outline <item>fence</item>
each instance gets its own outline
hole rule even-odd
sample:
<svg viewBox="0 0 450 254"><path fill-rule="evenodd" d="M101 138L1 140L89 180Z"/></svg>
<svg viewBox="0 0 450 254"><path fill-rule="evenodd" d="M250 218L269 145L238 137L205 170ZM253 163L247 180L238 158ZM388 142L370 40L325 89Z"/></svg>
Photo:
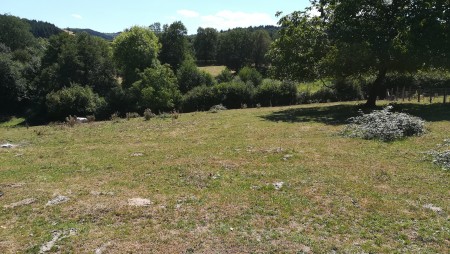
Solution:
<svg viewBox="0 0 450 254"><path fill-rule="evenodd" d="M396 87L398 88L386 89L386 99L392 101L413 101L417 100L418 103L425 102L433 103L437 103L441 102L445 104L445 103L449 103L448 92L450 92L450 88L425 88L427 89L416 88L408 87L410 88L402 87L403 88Z"/></svg>

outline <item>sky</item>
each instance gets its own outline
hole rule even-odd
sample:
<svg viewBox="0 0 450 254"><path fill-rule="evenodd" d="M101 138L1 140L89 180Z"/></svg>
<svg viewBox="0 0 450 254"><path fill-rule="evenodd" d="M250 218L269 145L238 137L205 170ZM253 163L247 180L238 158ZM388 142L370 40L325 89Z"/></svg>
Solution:
<svg viewBox="0 0 450 254"><path fill-rule="evenodd" d="M228 0L224 1L184 0L162 0L158 1L148 0L129 0L125 1L111 0L0 0L0 13L13 15L23 18L45 21L52 23L61 28L87 28L106 33L118 32L135 25L148 26L156 22L163 24L169 24L175 21L182 21L187 28L189 34L195 34L198 27L212 27L222 31L231 28L265 25L276 25L278 18L274 16L277 11L281 11L285 14L298 10L302 10L309 5L309 0Z"/></svg>

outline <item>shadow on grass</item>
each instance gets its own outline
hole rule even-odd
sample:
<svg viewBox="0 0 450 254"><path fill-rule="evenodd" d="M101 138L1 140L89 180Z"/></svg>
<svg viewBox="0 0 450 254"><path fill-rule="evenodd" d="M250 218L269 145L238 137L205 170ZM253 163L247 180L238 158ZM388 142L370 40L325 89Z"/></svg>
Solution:
<svg viewBox="0 0 450 254"><path fill-rule="evenodd" d="M359 115L358 111L361 109L368 114L371 110L363 108L363 105L333 105L331 106L317 106L284 110L275 112L271 114L261 117L264 119L270 121L278 122L278 121L295 123L298 122L317 122L332 125L340 125L347 124L347 119ZM420 117L427 121L450 121L450 104L445 104L437 103L435 104L396 104L394 107L394 111L408 113L412 115ZM381 109L382 107L376 108Z"/></svg>

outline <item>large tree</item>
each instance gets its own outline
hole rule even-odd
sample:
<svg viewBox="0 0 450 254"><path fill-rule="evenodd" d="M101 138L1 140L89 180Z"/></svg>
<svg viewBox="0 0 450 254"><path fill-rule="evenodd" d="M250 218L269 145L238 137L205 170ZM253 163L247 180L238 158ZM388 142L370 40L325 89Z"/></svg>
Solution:
<svg viewBox="0 0 450 254"><path fill-rule="evenodd" d="M224 64L229 68L236 71L252 62L252 53L253 45L252 36L251 32L247 29L242 28L238 28L220 34L219 37L218 52L217 59L220 64Z"/></svg>
<svg viewBox="0 0 450 254"><path fill-rule="evenodd" d="M162 33L160 38L162 46L161 53L159 58L162 63L170 65L174 71L178 70L178 69L183 61L190 57L190 53L189 46L187 38L187 30L181 21L177 21L169 25L165 25Z"/></svg>
<svg viewBox="0 0 450 254"><path fill-rule="evenodd" d="M346 1L332 0L313 0L311 10L317 10L321 16L309 15L313 12L296 12L281 18L279 23L282 27L279 39L273 44L270 54L274 67L273 72L280 76L301 80L328 77L339 79L345 79L351 76L371 74L376 77L369 91L366 106L374 106L381 86L388 72L416 71L421 68L449 66L449 20L450 6L448 0L432 0L424 1L402 0L350 0Z"/></svg>
<svg viewBox="0 0 450 254"><path fill-rule="evenodd" d="M199 27L197 31L197 34L194 41L194 47L197 60L207 63L215 62L217 53L218 33L216 29L212 28L203 28Z"/></svg>
<svg viewBox="0 0 450 254"><path fill-rule="evenodd" d="M126 30L114 39L113 44L114 58L123 78L123 83L125 87L129 87L135 82L140 79L139 73L150 67L156 66L158 63L157 59L161 46L154 32L147 28L135 26Z"/></svg>

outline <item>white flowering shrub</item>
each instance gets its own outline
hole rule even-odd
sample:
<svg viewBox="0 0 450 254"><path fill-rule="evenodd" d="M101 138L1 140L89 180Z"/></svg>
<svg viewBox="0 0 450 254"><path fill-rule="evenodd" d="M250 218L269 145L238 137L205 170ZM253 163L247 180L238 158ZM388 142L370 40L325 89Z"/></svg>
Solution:
<svg viewBox="0 0 450 254"><path fill-rule="evenodd" d="M365 139L377 139L383 141L391 141L403 138L408 136L419 135L423 134L425 131L425 121L420 118L404 113L391 112L393 106L388 106L382 110L377 110L367 114L361 112L361 116L353 117L348 119L349 123L345 128L343 132L344 135L352 137L357 137Z"/></svg>
<svg viewBox="0 0 450 254"><path fill-rule="evenodd" d="M432 158L432 162L437 165L442 167L445 170L450 170L450 139L445 139L443 144L439 144L437 149L429 152L428 153Z"/></svg>

